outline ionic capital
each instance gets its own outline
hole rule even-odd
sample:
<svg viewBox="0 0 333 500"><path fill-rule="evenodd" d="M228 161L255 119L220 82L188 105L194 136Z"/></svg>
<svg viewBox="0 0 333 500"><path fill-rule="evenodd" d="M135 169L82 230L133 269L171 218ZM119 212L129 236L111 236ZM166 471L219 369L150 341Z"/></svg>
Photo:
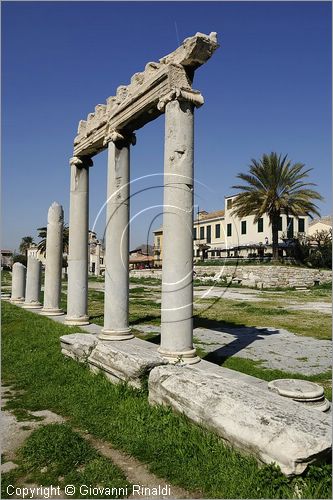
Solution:
<svg viewBox="0 0 333 500"><path fill-rule="evenodd" d="M70 166L74 166L73 165L79 168L90 167L93 165L93 162L91 158L87 156L85 156L79 157L75 156L69 159Z"/></svg>
<svg viewBox="0 0 333 500"><path fill-rule="evenodd" d="M118 143L122 146L135 145L136 143L136 137L134 133L125 133L121 131L108 127L108 128L105 134L103 144L104 146L108 144L110 142Z"/></svg>
<svg viewBox="0 0 333 500"><path fill-rule="evenodd" d="M157 105L158 110L164 111L166 104L174 100L185 101L192 103L195 107L199 107L204 104L204 99L200 92L195 90L186 89L180 88L174 88L166 95L161 97Z"/></svg>

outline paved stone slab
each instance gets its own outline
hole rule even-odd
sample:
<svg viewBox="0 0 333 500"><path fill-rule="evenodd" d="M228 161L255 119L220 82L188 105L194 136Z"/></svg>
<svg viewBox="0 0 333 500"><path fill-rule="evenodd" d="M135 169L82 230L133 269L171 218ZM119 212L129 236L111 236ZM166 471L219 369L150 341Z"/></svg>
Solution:
<svg viewBox="0 0 333 500"><path fill-rule="evenodd" d="M277 463L281 468L282 472L288 475L300 474L307 468L308 464L316 462L329 455L331 448L331 434L330 417L313 409L304 408L297 403L241 381L215 375L198 369L193 366L177 367L168 365L156 367L151 372L149 378L149 403L168 405L177 411L183 413L193 421L214 431L229 444L253 455L263 463Z"/></svg>

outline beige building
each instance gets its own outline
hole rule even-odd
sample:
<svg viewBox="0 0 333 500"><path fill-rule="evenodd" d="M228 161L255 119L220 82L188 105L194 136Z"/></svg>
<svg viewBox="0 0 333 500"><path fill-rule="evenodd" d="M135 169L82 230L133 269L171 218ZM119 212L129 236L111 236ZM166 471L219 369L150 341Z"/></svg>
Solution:
<svg viewBox="0 0 333 500"><path fill-rule="evenodd" d="M330 216L326 216L324 217L315 219L309 223L308 234L310 237L316 233L319 232L323 231L328 232L333 229L332 228L332 217Z"/></svg>
<svg viewBox="0 0 333 500"><path fill-rule="evenodd" d="M205 259L216 259L226 257L240 257L249 258L271 256L272 252L272 231L268 216L264 215L258 222L254 223L254 214L241 219L232 215L233 207L233 201L236 195L225 197L225 209L212 212L199 211L193 223L193 232L194 260ZM305 215L297 217L282 214L280 219L279 242L282 254L286 244L284 240L293 238L300 234L309 234L309 217ZM163 228L159 228L154 233L154 267L161 267L163 258Z"/></svg>

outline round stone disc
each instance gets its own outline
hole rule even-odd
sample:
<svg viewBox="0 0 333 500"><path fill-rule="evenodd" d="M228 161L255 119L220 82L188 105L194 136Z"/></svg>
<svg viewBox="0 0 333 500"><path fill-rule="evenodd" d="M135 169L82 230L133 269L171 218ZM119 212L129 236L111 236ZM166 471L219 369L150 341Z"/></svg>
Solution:
<svg viewBox="0 0 333 500"><path fill-rule="evenodd" d="M303 380L295 379L278 379L268 383L268 388L282 396L294 399L301 401L312 400L316 400L322 398L324 394L324 390L322 387L315 383Z"/></svg>

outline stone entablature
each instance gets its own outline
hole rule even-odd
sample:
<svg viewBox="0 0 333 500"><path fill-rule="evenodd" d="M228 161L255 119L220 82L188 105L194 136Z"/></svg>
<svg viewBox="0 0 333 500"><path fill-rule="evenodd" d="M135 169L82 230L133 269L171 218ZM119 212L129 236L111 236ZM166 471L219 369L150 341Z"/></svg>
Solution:
<svg viewBox="0 0 333 500"><path fill-rule="evenodd" d="M87 120L80 120L78 128L78 134L74 141L74 156L92 156L107 148L109 134L120 130L127 134L140 128L163 113L165 104L174 98L175 93L179 99L186 99L198 107L204 103L201 93L191 88L194 70L206 62L218 47L216 33L212 33L208 36L197 32L195 36L186 39L178 49L156 62L149 62L143 72L134 74L129 85L118 87L116 95L108 98L105 104L98 104L93 113L89 113Z"/></svg>

